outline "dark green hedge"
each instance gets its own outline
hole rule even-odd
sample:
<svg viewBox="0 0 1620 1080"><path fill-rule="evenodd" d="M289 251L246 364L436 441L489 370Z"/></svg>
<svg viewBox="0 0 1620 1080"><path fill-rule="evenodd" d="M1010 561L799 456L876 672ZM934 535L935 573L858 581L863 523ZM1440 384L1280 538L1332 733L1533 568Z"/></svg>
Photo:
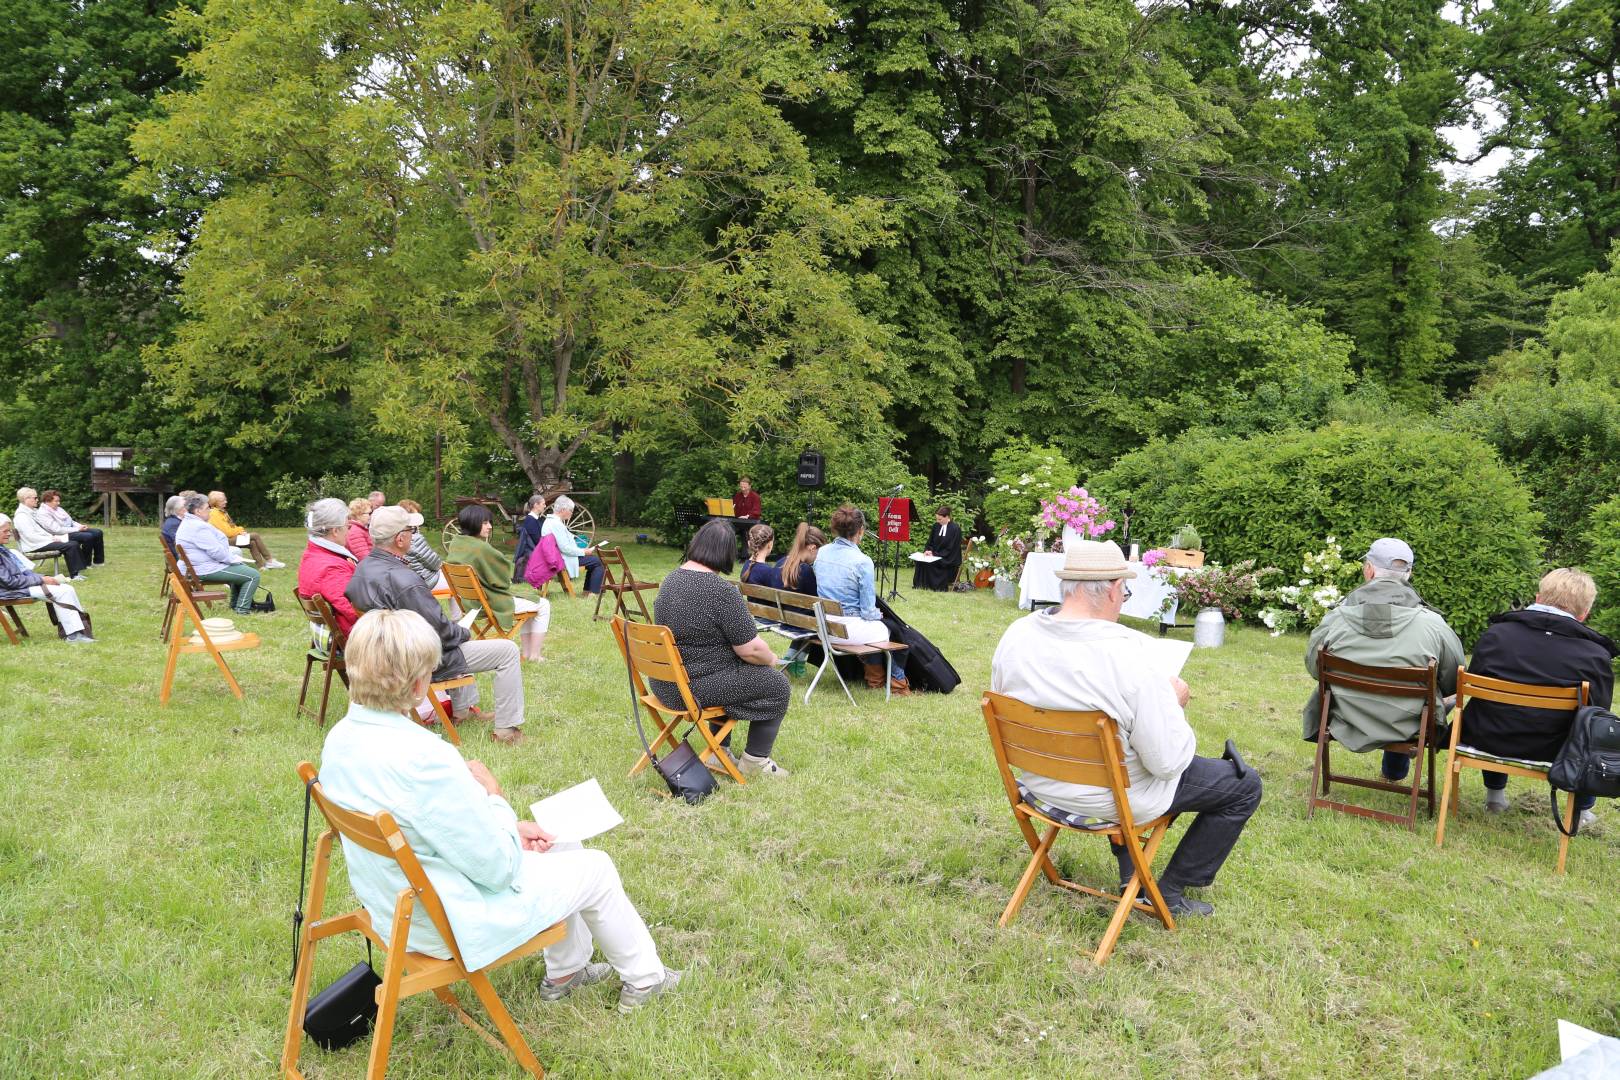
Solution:
<svg viewBox="0 0 1620 1080"><path fill-rule="evenodd" d="M1145 544L1166 542L1176 525L1190 521L1200 529L1209 558L1225 563L1252 557L1291 572L1330 535L1338 539L1347 555L1360 555L1374 538L1393 534L1412 544L1417 560L1414 585L1470 646L1491 615L1534 594L1541 544L1528 490L1486 445L1472 436L1426 428L1331 425L1317 430L1228 439L1199 435L1154 444L1124 457L1090 485L1114 507L1134 500L1133 538Z"/></svg>

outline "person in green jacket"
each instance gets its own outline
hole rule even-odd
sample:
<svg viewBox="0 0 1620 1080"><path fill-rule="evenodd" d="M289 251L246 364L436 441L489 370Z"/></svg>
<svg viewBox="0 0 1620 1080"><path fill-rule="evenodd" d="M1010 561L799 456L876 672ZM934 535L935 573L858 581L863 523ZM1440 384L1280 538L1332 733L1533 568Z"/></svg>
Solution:
<svg viewBox="0 0 1620 1080"><path fill-rule="evenodd" d="M549 602L543 598L530 599L513 595L512 560L487 542L493 527L491 512L483 505L468 505L459 512L456 520L461 533L448 542L445 562L469 565L477 576L488 598L491 617L503 631L509 631L517 614L534 611L535 616L524 624L519 641L523 661L541 660L545 634L549 624Z"/></svg>
<svg viewBox="0 0 1620 1080"><path fill-rule="evenodd" d="M1306 669L1314 679L1318 674L1318 657L1324 647L1340 659L1371 666L1426 666L1430 659L1436 660L1438 693L1449 697L1455 693L1457 670L1464 660L1463 645L1440 613L1428 607L1409 583L1414 561L1411 547L1399 539L1386 537L1374 541L1363 560L1364 584L1351 591L1335 610L1330 611L1310 637L1305 660ZM1329 720L1331 738L1357 753L1416 738L1422 703L1417 700L1335 688ZM1303 737L1311 743L1318 738L1320 704L1319 689L1313 693L1303 712ZM1405 779L1411 762L1402 754L1385 752L1382 764L1383 777L1395 783ZM1444 715L1446 702L1433 702L1436 720Z"/></svg>

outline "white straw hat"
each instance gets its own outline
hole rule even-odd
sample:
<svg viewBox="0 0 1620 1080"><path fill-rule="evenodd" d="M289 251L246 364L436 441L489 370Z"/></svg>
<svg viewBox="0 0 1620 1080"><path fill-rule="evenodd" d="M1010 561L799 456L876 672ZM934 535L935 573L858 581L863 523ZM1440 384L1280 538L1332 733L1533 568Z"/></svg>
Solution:
<svg viewBox="0 0 1620 1080"><path fill-rule="evenodd" d="M1065 562L1063 568L1054 572L1057 577L1066 580L1110 580L1135 578L1137 573L1129 568L1118 546L1114 543L1088 540L1079 540L1065 546Z"/></svg>

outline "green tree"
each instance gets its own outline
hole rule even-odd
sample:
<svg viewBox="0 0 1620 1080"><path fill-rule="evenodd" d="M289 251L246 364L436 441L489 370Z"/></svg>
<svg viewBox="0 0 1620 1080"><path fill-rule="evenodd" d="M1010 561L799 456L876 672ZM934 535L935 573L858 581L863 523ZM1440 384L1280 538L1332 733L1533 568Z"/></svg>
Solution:
<svg viewBox="0 0 1620 1080"><path fill-rule="evenodd" d="M769 438L835 443L875 421L883 401L880 337L828 260L871 242L878 224L866 200L836 201L818 189L805 147L774 104L836 89L841 79L819 60L810 35L830 18L825 8L793 3L499 2L480 0L339 3L334 0L214 0L179 21L196 87L170 99L168 116L137 130L144 182L160 192L200 174L225 192L208 210L187 262L183 299L189 317L171 347L151 354L166 383L203 413L240 392L276 392L275 414L236 433L243 444L267 439L308 403L348 391L390 431L425 439L436 427L464 435L486 424L535 485L551 484L581 448L617 429L622 449L700 439L744 446Z"/></svg>

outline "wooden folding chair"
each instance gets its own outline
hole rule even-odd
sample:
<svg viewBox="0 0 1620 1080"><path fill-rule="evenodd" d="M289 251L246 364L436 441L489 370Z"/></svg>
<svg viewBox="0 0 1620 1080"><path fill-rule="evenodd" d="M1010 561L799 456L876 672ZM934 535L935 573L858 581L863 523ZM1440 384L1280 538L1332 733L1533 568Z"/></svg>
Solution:
<svg viewBox="0 0 1620 1080"><path fill-rule="evenodd" d="M168 639L169 645L166 665L160 691L160 705L166 705L169 699L178 658L183 653L207 652L214 660L236 698L241 700L244 694L221 652L258 647L260 643L259 635L249 632L237 640L216 644L209 635L185 581L177 573L171 582L171 598L175 603L175 615ZM188 619L194 624L200 643L192 644L186 641L185 625Z"/></svg>
<svg viewBox="0 0 1620 1080"><path fill-rule="evenodd" d="M695 728L707 745L699 754L699 760L713 772L728 775L740 785L747 784L729 753L720 745L737 723L720 707L702 707L693 696L686 670L670 630L663 625L635 623L616 615L610 623L633 682L636 696L658 727L658 735L648 743L652 753L657 753L665 741L672 749ZM667 706L646 685L647 679L675 683L683 705L680 709ZM650 763L645 750L628 774L633 777ZM676 732L682 722L691 726L686 732ZM720 723L719 731L710 731L711 721Z"/></svg>
<svg viewBox="0 0 1620 1080"><path fill-rule="evenodd" d="M1166 814L1145 823L1134 822L1128 799L1129 783L1122 764L1122 750L1115 721L1103 712L1043 710L1000 694L985 693L981 703L998 769L1018 826L1033 855L998 923L1005 928L1025 901L1038 871L1059 888L1115 902L1113 915L1093 958L1096 965L1107 963L1130 911L1151 915L1173 931L1177 927L1150 867L1174 815ZM1135 872L1121 896L1062 878L1050 857L1050 849L1061 830L1103 837L1127 848ZM1118 811L1118 822L1089 822L1078 816L1039 803L1020 786L1011 769L1018 768L1060 781L1111 789ZM1034 822L1046 827L1044 836L1037 838ZM1138 893L1145 891L1147 900L1138 902Z"/></svg>
<svg viewBox="0 0 1620 1080"><path fill-rule="evenodd" d="M593 621L600 619L600 610L605 596L611 592L615 599L615 608L610 612L610 616L620 615L629 620L633 618L625 602L625 593L629 594L637 603L643 621L650 624L653 620L641 595L642 591L658 589L660 582L637 581L621 548L599 543L596 552L604 567L602 587L593 616Z"/></svg>
<svg viewBox="0 0 1620 1080"><path fill-rule="evenodd" d="M449 740L453 745L460 746L459 732L450 707L441 703L438 696L439 692L446 692L455 688L472 685L477 681L471 673L438 682L430 683L429 700L442 725Z"/></svg>
<svg viewBox="0 0 1620 1080"><path fill-rule="evenodd" d="M1427 798L1429 816L1434 817L1436 757L1434 703L1437 699L1436 661L1431 659L1426 667L1373 667L1338 658L1324 648L1318 653L1318 674L1320 709L1318 735L1315 747L1312 784L1308 792L1308 819L1318 806L1354 815L1403 824L1415 831L1418 799ZM1329 718L1331 702L1336 690L1422 700L1416 740L1387 744L1375 749L1404 755L1414 760L1410 784L1382 779L1369 779L1331 772L1330 755L1331 734ZM1392 792L1409 796L1408 814L1400 815L1325 798L1334 780L1345 785ZM1427 756L1428 784L1423 786L1423 765Z"/></svg>
<svg viewBox="0 0 1620 1080"><path fill-rule="evenodd" d="M472 566L445 562L441 569L463 609L477 608L479 612L470 628L473 640L500 639L515 641L521 632L523 625L536 616L537 612L515 612L511 628L502 629L493 616L487 594Z"/></svg>
<svg viewBox="0 0 1620 1080"><path fill-rule="evenodd" d="M19 646L22 638L30 636L19 615L16 610L17 607L40 602L34 597L25 597L12 599L0 599L0 628L3 628L11 645Z"/></svg>
<svg viewBox="0 0 1620 1080"><path fill-rule="evenodd" d="M316 718L319 726L323 727L333 675L337 675L347 688L346 666L342 654L347 637L339 628L335 614L328 600L320 595L306 597L296 590L294 594L311 625L312 630L323 628L326 645L323 649L315 640L316 634L312 632L312 641L306 651L306 665L295 715L308 715ZM305 709L305 703L313 668L318 664L323 667L324 677L318 711Z"/></svg>
<svg viewBox="0 0 1620 1080"><path fill-rule="evenodd" d="M160 569L160 586L158 595L161 600L169 595L169 580L170 566L174 559L167 543L160 534L158 539L165 556L165 563Z"/></svg>
<svg viewBox="0 0 1620 1080"><path fill-rule="evenodd" d="M1590 702L1590 684L1584 681L1577 686L1559 687L1526 684L1472 674L1459 666L1456 707L1452 717L1448 759L1436 833L1436 847L1443 846L1448 808L1456 815L1461 769L1465 767L1478 770L1547 781L1551 762L1537 762L1492 755L1467 745L1464 739L1463 727L1466 703L1473 698L1517 707L1574 712ZM1561 833L1555 873L1565 873L1570 838L1568 832L1573 831L1576 815L1576 794L1570 791L1567 798L1564 828Z"/></svg>
<svg viewBox="0 0 1620 1080"><path fill-rule="evenodd" d="M964 537L961 548L962 553L961 558L957 565L949 587L954 589L960 580L967 561L967 556L971 552L973 544L971 538Z"/></svg>
<svg viewBox="0 0 1620 1080"><path fill-rule="evenodd" d="M465 1025L520 1064L532 1076L542 1079L545 1073L489 979L489 973L564 939L565 923L556 922L484 968L468 970L440 898L405 836L388 811L365 815L340 808L326 797L313 766L306 760L296 770L328 825L318 840L302 928L288 1020L280 1062L283 1078L302 1080L298 1061L317 945L326 938L356 930L387 956L376 995L377 1007L366 1080L384 1080L401 1000L430 990ZM400 891L386 942L376 931L364 906L333 917L322 918L334 839L339 835L369 853L395 861L410 885ZM420 904L453 955L443 960L407 949L412 911ZM495 1025L499 1039L471 1017L449 987L462 980L468 983Z"/></svg>
<svg viewBox="0 0 1620 1080"><path fill-rule="evenodd" d="M163 548L168 573L171 577L179 577L186 582L189 596L193 603L211 607L216 602L229 601L230 593L228 588L210 588L201 581L182 545L177 542L172 552L166 544ZM160 632L160 640L167 642L179 604L171 586L164 591L167 599L163 623Z"/></svg>
<svg viewBox="0 0 1620 1080"><path fill-rule="evenodd" d="M563 592L572 599L577 595L570 576L565 568L553 577L545 580L538 590L543 598L548 596L550 586L555 582L559 582Z"/></svg>

